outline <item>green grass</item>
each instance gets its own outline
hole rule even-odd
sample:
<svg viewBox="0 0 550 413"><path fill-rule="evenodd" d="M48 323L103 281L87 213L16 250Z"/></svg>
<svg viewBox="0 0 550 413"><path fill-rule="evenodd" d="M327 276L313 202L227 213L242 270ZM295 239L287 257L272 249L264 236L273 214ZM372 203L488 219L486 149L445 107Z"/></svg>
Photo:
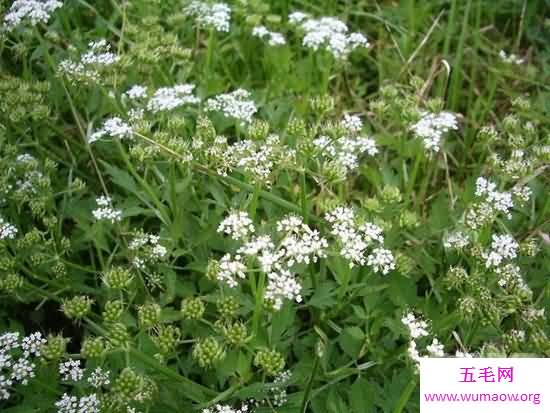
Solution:
<svg viewBox="0 0 550 413"><path fill-rule="evenodd" d="M401 320L408 311L429 322L429 336L415 340L422 356L435 336L449 357L460 351L482 356L550 355L548 315L527 317L550 306L550 202L547 195L550 127L550 23L544 16L547 0L357 1L232 1L231 29L226 33L195 24L179 0L86 1L67 0L46 23L20 26L0 36L0 218L0 332L16 331L25 336L39 330L48 339L29 385L12 385L9 400L0 400L0 410L7 412L56 412L55 404L65 392L80 397L96 392L104 412L126 412L129 406L148 413L198 411L220 403L237 407L254 399L260 403L256 413L419 412L419 379L416 364L409 354L410 332ZM302 300L284 300L278 312L266 298L271 279L254 254L241 259L246 271L233 289L218 279L223 255L235 253L252 235L238 241L217 231L221 222L235 210L247 212L258 234L286 242L276 223L291 213L327 240L326 254L310 262L288 264L301 287ZM135 84L146 86L150 97L156 89L190 82L200 102L145 116L123 140L107 136L91 144L88 138L114 116L129 122L130 102L122 95ZM365 261L378 244L369 240L362 265L350 266L341 249L357 241L340 242L325 215L340 206L354 207L358 225L369 221L384 231L383 247L392 253L396 267L384 275ZM303 34L288 22L288 15L297 9L316 17L334 16L368 37L371 47L352 51L346 59L335 59L328 51L307 49L302 43ZM532 197L523 203L515 199L510 218L495 209L478 226L471 226L471 210L482 207L475 194L477 177L488 177L502 194L527 185ZM105 38L119 62L101 69L93 82L63 76L58 66L64 59L78 60L91 42ZM443 135L439 152L429 152L410 129L426 112L454 112L459 127ZM336 149L347 137L372 136L379 153L357 157L357 166L346 173L326 148L317 147L314 140L325 135ZM248 91L258 110L250 124L207 109L207 99L242 88ZM58 362L80 358L88 376L98 366L110 373L111 383L98 390L83 381L66 383L58 376ZM518 243L518 257L499 263L500 273L486 263L492 235L511 235ZM123 216L114 221L94 219L95 199L106 194ZM253 167L246 151L220 154L220 135L231 145L246 142L264 157ZM273 47L250 33L258 23L285 35L286 45ZM160 259L153 244L134 248L132 242L140 231L158 236L167 253ZM460 251L444 248L446 237L458 229L467 232L470 243ZM360 132L344 131L338 124L345 113L358 114L364 122ZM507 263L519 266L521 277L501 285ZM501 50L525 59L521 64L506 63L499 55ZM278 370L290 370L290 378L277 387L273 382ZM523 150L526 165L496 163L510 159ZM277 407L275 394L285 390L287 402ZM8 223L18 230L12 238L3 234ZM0 0L0 12L3 16L13 2ZM269 165L267 177L250 169ZM119 299L122 306L118 315L113 307ZM204 346L205 338L216 340L210 347ZM512 339L521 330L525 339Z"/></svg>

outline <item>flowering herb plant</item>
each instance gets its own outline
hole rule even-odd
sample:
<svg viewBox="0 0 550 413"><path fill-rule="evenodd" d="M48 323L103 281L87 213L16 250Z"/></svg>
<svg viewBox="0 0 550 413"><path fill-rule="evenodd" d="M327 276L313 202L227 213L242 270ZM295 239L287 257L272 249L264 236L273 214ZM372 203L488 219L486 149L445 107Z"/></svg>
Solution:
<svg viewBox="0 0 550 413"><path fill-rule="evenodd" d="M542 6L535 1L500 9L480 1L379 4L364 2L307 1L69 0L0 0L0 410L7 412L112 413L163 412L246 413L418 412L418 363L423 357L550 356L550 225L549 181L550 137L547 72L550 50L543 38Z"/></svg>

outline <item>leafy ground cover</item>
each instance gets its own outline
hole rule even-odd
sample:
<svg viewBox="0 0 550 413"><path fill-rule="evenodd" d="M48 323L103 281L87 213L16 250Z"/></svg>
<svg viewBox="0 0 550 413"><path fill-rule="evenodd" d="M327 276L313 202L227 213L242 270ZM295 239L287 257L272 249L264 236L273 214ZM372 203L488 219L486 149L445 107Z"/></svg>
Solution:
<svg viewBox="0 0 550 413"><path fill-rule="evenodd" d="M237 0L226 3L162 0L2 0L0 46L0 409L5 412L201 412L205 413L282 412L418 412L418 361L423 357L550 356L550 252L550 209L548 163L550 159L550 27L547 1L527 0L341 1Z"/></svg>

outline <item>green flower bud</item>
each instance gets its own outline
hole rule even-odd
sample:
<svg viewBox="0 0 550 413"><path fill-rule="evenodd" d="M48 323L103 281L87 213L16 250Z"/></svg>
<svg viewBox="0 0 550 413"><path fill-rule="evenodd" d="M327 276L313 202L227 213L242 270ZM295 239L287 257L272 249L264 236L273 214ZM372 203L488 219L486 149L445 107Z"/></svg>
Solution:
<svg viewBox="0 0 550 413"><path fill-rule="evenodd" d="M334 99L329 95L324 95L311 98L309 103L312 111L318 115L322 115L333 110L334 106Z"/></svg>
<svg viewBox="0 0 550 413"><path fill-rule="evenodd" d="M13 273L8 273L4 278L0 279L0 291L4 292L8 294L13 294L17 290L22 287L24 281L23 277L22 277L17 274Z"/></svg>
<svg viewBox="0 0 550 413"><path fill-rule="evenodd" d="M227 296L229 297L224 297L219 299L217 303L217 310L220 315L222 319L231 319L235 317L239 308L239 305L235 297L231 296Z"/></svg>
<svg viewBox="0 0 550 413"><path fill-rule="evenodd" d="M270 127L269 123L263 120L255 120L248 126L248 136L253 140L264 140L268 136Z"/></svg>
<svg viewBox="0 0 550 413"><path fill-rule="evenodd" d="M254 365L262 369L267 375L274 376L276 375L284 369L285 363L284 357L278 352L274 350L260 350L256 355L254 361Z"/></svg>
<svg viewBox="0 0 550 413"><path fill-rule="evenodd" d="M176 347L179 343L181 339L181 331L178 327L171 325L162 325L156 330L156 334L151 337L152 341L159 350L162 356L170 353L174 351Z"/></svg>
<svg viewBox="0 0 550 413"><path fill-rule="evenodd" d="M238 346L243 346L250 338L246 326L241 322L234 322L228 325L222 326L222 331L225 338L231 345Z"/></svg>
<svg viewBox="0 0 550 413"><path fill-rule="evenodd" d="M130 336L125 325L121 323L114 323L109 326L108 334L107 337L112 347L117 348L127 348L130 342Z"/></svg>
<svg viewBox="0 0 550 413"><path fill-rule="evenodd" d="M444 108L444 101L440 98L436 97L438 98L434 98L427 100L426 105L427 108L432 112L437 113L443 110Z"/></svg>
<svg viewBox="0 0 550 413"><path fill-rule="evenodd" d="M402 228L406 228L411 229L419 226L419 221L418 217L416 213L412 211L406 211L406 210L401 213L400 218L400 225Z"/></svg>
<svg viewBox="0 0 550 413"><path fill-rule="evenodd" d="M81 354L84 358L89 359L101 358L104 354L106 349L104 339L101 337L90 338L85 339L82 345L81 350Z"/></svg>
<svg viewBox="0 0 550 413"><path fill-rule="evenodd" d="M205 274L208 279L216 282L219 271L219 261L218 261L214 259L210 259L208 263Z"/></svg>
<svg viewBox="0 0 550 413"><path fill-rule="evenodd" d="M121 267L115 267L108 270L103 276L103 281L107 287L117 290L122 290L129 286L133 278L133 276L129 269Z"/></svg>
<svg viewBox="0 0 550 413"><path fill-rule="evenodd" d="M115 301L110 301L106 302L103 313L102 314L103 318L106 323L113 323L118 321L122 315L124 310L124 305L122 301L118 300L113 300Z"/></svg>
<svg viewBox="0 0 550 413"><path fill-rule="evenodd" d="M385 99L391 100L396 98L398 96L399 92L397 88L395 86L391 85L385 85L380 88L380 92L381 96ZM422 79L418 78L417 79L420 79L420 85L424 84ZM416 79L415 78L412 78L411 82Z"/></svg>
<svg viewBox="0 0 550 413"><path fill-rule="evenodd" d="M201 319L204 313L205 309L205 305L201 299L197 297L198 298L188 298L183 300L181 307L181 312L184 318L184 319L197 320Z"/></svg>
<svg viewBox="0 0 550 413"><path fill-rule="evenodd" d="M62 306L62 310L67 317L71 319L79 320L86 316L90 312L93 301L92 299L86 296L77 296L67 300L63 300Z"/></svg>
<svg viewBox="0 0 550 413"><path fill-rule="evenodd" d="M64 263L60 262L58 262L52 267L52 271L55 277L58 279L66 277L67 273L67 269Z"/></svg>
<svg viewBox="0 0 550 413"><path fill-rule="evenodd" d="M381 196L382 201L389 204L398 203L402 201L402 197L399 188L396 187L391 185L386 185L384 187L380 196Z"/></svg>
<svg viewBox="0 0 550 413"><path fill-rule="evenodd" d="M468 280L468 273L464 268L460 267L456 267L452 266L448 270L444 281L448 289L458 289L464 285Z"/></svg>
<svg viewBox="0 0 550 413"><path fill-rule="evenodd" d="M404 275L408 275L412 273L416 266L414 259L402 253L398 252L396 255L396 266L399 272Z"/></svg>
<svg viewBox="0 0 550 413"><path fill-rule="evenodd" d="M160 320L161 312L161 307L156 303L150 303L143 305L138 308L138 318L140 326L147 328L151 328L158 324Z"/></svg>
<svg viewBox="0 0 550 413"><path fill-rule="evenodd" d="M196 129L196 133L197 137L198 137L206 142L211 142L216 138L217 134L214 126L212 122L208 117L202 115L197 118Z"/></svg>
<svg viewBox="0 0 550 413"><path fill-rule="evenodd" d="M526 256L533 257L537 255L537 254L540 250L540 248L538 244L535 239L529 239L519 244L521 245L520 246L520 252L521 254Z"/></svg>
<svg viewBox="0 0 550 413"><path fill-rule="evenodd" d="M289 121L287 126L287 130L289 134L298 138L306 138L308 134L307 133L307 128L306 124L302 119L293 117Z"/></svg>
<svg viewBox="0 0 550 413"><path fill-rule="evenodd" d="M211 367L218 362L222 360L225 356L225 352L221 344L213 337L207 337L200 340L194 345L192 355L193 357L198 363L202 368L207 368Z"/></svg>
<svg viewBox="0 0 550 413"><path fill-rule="evenodd" d="M60 335L54 335L49 334L46 344L43 344L40 351L43 358L47 360L58 360L62 358L66 353L66 345L70 340Z"/></svg>
<svg viewBox="0 0 550 413"><path fill-rule="evenodd" d="M457 305L459 310L459 314L466 320L471 320L476 312L478 306L476 300L472 297L463 297L458 300Z"/></svg>
<svg viewBox="0 0 550 413"><path fill-rule="evenodd" d="M113 386L112 391L116 394L116 398L122 402L125 403L134 401L135 397L141 392L144 387L145 383L144 378L139 375L130 368L126 367L128 368L123 369L120 374L116 379Z"/></svg>

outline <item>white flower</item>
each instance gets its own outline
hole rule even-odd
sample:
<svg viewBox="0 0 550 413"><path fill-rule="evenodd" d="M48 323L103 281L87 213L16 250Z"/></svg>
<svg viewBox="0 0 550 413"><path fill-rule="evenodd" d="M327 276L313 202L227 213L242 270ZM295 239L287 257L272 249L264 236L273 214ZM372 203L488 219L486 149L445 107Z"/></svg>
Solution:
<svg viewBox="0 0 550 413"><path fill-rule="evenodd" d="M207 111L215 111L223 113L227 117L236 119L247 123L251 122L253 116L257 111L256 104L250 99L251 93L243 89L238 89L232 92L218 95L213 98L208 99L205 107Z"/></svg>
<svg viewBox="0 0 550 413"><path fill-rule="evenodd" d="M147 109L154 113L159 113L157 112L172 110L184 105L191 104L196 104L200 102L200 99L193 95L193 93L195 86L191 84L179 84L172 87L164 87L157 90L147 104Z"/></svg>
<svg viewBox="0 0 550 413"><path fill-rule="evenodd" d="M66 393L64 393L61 399L56 402L55 405L58 410L57 413L100 413L100 402L96 394L85 396L79 398L75 396L70 396Z"/></svg>
<svg viewBox="0 0 550 413"><path fill-rule="evenodd" d="M13 385L13 381L7 377L4 377L6 376L0 374L0 400L5 400L9 399L10 395L8 391L11 386Z"/></svg>
<svg viewBox="0 0 550 413"><path fill-rule="evenodd" d="M27 359L21 356L12 366L11 379L17 381L23 385L27 385L29 378L35 377L34 369L36 365L32 363Z"/></svg>
<svg viewBox="0 0 550 413"><path fill-rule="evenodd" d="M296 24L300 23L305 20L308 16L308 15L302 12L298 11L291 13L288 17L290 23L292 24Z"/></svg>
<svg viewBox="0 0 550 413"><path fill-rule="evenodd" d="M4 353L20 347L20 343L19 342L20 336L18 332L8 332L0 335L0 353Z"/></svg>
<svg viewBox="0 0 550 413"><path fill-rule="evenodd" d="M52 13L57 9L63 6L62 1L54 0L15 0L12 4L9 10L4 17L4 30L9 31L27 20L33 27L39 23L47 23Z"/></svg>
<svg viewBox="0 0 550 413"><path fill-rule="evenodd" d="M14 239L16 236L18 232L17 228L13 225L7 222L1 217L0 218L0 240L10 239Z"/></svg>
<svg viewBox="0 0 550 413"><path fill-rule="evenodd" d="M252 31L252 35L259 38L267 40L268 44L271 46L278 46L286 44L285 38L281 33L269 31L265 26L255 26Z"/></svg>
<svg viewBox="0 0 550 413"><path fill-rule="evenodd" d="M223 220L218 227L217 232L224 233L230 236L235 240L238 240L247 237L249 234L254 232L255 230L253 222L246 211L237 211L230 213L228 217Z"/></svg>
<svg viewBox="0 0 550 413"><path fill-rule="evenodd" d="M260 236L254 238L248 242L238 249L237 253L242 255L253 256L257 255L263 251L273 251L275 247L274 243L269 236L264 235Z"/></svg>
<svg viewBox="0 0 550 413"><path fill-rule="evenodd" d="M417 349L416 342L413 340L411 340L409 344L408 350L408 354L411 359L416 362L419 363L421 358L419 353Z"/></svg>
<svg viewBox="0 0 550 413"><path fill-rule="evenodd" d="M40 356L41 345L45 345L47 341L43 337L40 332L36 332L24 338L23 338L21 347L24 353L25 357L29 357L31 355Z"/></svg>
<svg viewBox="0 0 550 413"><path fill-rule="evenodd" d="M184 8L184 13L191 16L195 17L196 23L200 26L213 28L217 31L222 32L229 32L230 27L231 11L230 7L224 3L218 3L210 4L199 1L192 1L188 6Z"/></svg>
<svg viewBox="0 0 550 413"><path fill-rule="evenodd" d="M268 282L265 294L265 298L272 303L273 307L277 310L281 309L284 299L286 299L300 303L302 301L302 297L300 294L301 290L301 286L289 270L282 270L278 272L272 272L268 274Z"/></svg>
<svg viewBox="0 0 550 413"><path fill-rule="evenodd" d="M129 89L125 92L124 96L131 100L136 100L141 99L147 96L147 88L144 86L138 85L134 85Z"/></svg>
<svg viewBox="0 0 550 413"><path fill-rule="evenodd" d="M228 405L224 405L216 404L215 406L201 410L201 413L251 413L251 412L246 404L242 406L242 407L238 409L232 407Z"/></svg>
<svg viewBox="0 0 550 413"><path fill-rule="evenodd" d="M437 338L433 338L432 343L426 347L426 349L431 356L434 357L443 357L445 356L443 343L442 345Z"/></svg>
<svg viewBox="0 0 550 413"><path fill-rule="evenodd" d="M400 321L409 329L409 333L412 338L415 339L422 337L428 336L428 323L421 319L417 319L412 312L408 312Z"/></svg>
<svg viewBox="0 0 550 413"><path fill-rule="evenodd" d="M143 233L138 233L130 242L128 246L129 250L133 251L136 255L133 260L135 266L140 269L144 269L146 263L154 263L163 259L167 253L167 248L160 244L160 238L158 235Z"/></svg>
<svg viewBox="0 0 550 413"><path fill-rule="evenodd" d="M459 350L456 350L455 355L456 358L473 358L472 354L471 354L467 352L463 352Z"/></svg>
<svg viewBox="0 0 550 413"><path fill-rule="evenodd" d="M363 127L363 123L360 117L356 115L345 114L343 119L341 120L340 125L345 129L352 133L357 133L361 131Z"/></svg>
<svg viewBox="0 0 550 413"><path fill-rule="evenodd" d="M92 211L94 218L98 221L104 220L108 220L112 223L122 221L122 211L120 210L114 209L111 203L111 198L107 196L101 196L95 200L98 206L98 208Z"/></svg>
<svg viewBox="0 0 550 413"><path fill-rule="evenodd" d="M341 59L345 58L350 52L359 47L370 47L366 37L360 33L348 33L348 28L344 22L332 17L323 17L319 19L310 18L302 13L296 12L289 15L289 21L293 24L299 25L300 29L305 33L303 39L303 45L315 51L324 48L336 58Z"/></svg>
<svg viewBox="0 0 550 413"><path fill-rule="evenodd" d="M97 367L90 375L87 380L87 381L91 386L95 388L99 388L103 386L106 386L110 384L109 373L108 371L104 371L101 367Z"/></svg>
<svg viewBox="0 0 550 413"><path fill-rule="evenodd" d="M123 138L133 139L133 129L126 123L121 119L117 117L114 117L106 120L101 128L89 136L88 141L90 144L100 139L105 136L108 136L119 139L125 139Z"/></svg>
<svg viewBox="0 0 550 413"><path fill-rule="evenodd" d="M380 272L385 275L391 271L395 269L395 261L392 252L384 248L378 247L373 250L371 254L367 258L367 265L372 267L375 273Z"/></svg>
<svg viewBox="0 0 550 413"><path fill-rule="evenodd" d="M68 59L61 61L58 67L59 72L73 82L83 81L94 82L100 82L101 78L100 71L117 63L121 58L112 52L110 44L103 38L97 41L93 41L88 44L88 50L82 55L78 61Z"/></svg>
<svg viewBox="0 0 550 413"><path fill-rule="evenodd" d="M499 55L502 61L508 64L513 64L518 65L523 64L525 60L516 55L512 53L509 56L504 50L500 50Z"/></svg>
<svg viewBox="0 0 550 413"><path fill-rule="evenodd" d="M503 261L516 258L519 245L512 236L505 234L503 235L493 235L490 250L482 254L482 257L486 260L485 264L487 268L500 266Z"/></svg>
<svg viewBox="0 0 550 413"><path fill-rule="evenodd" d="M425 148L430 151L437 152L440 150L441 137L450 130L454 130L458 129L457 117L452 112L445 112L435 113L423 112L420 120L411 126L411 129L416 136L420 137L423 141Z"/></svg>
<svg viewBox="0 0 550 413"><path fill-rule="evenodd" d="M461 231L457 231L447 235L443 242L444 248L449 249L462 249L469 245L470 241L468 235Z"/></svg>
<svg viewBox="0 0 550 413"><path fill-rule="evenodd" d="M229 287L234 288L238 285L237 278L244 279L246 276L247 267L241 261L241 256L237 255L233 258L230 254L225 254L221 259L219 263L219 270L217 276L218 280L222 282L227 284Z"/></svg>
<svg viewBox="0 0 550 413"><path fill-rule="evenodd" d="M331 158L347 172L358 168L360 157L365 154L372 156L379 153L374 140L370 137L356 136L349 137L345 136L335 140L331 141L331 139L325 136L321 136L313 140L313 144L317 147L319 156Z"/></svg>
<svg viewBox="0 0 550 413"><path fill-rule="evenodd" d="M63 381L72 381L77 382L82 380L84 371L80 366L80 360L75 360L71 359L65 362L61 362L59 365L59 372Z"/></svg>

